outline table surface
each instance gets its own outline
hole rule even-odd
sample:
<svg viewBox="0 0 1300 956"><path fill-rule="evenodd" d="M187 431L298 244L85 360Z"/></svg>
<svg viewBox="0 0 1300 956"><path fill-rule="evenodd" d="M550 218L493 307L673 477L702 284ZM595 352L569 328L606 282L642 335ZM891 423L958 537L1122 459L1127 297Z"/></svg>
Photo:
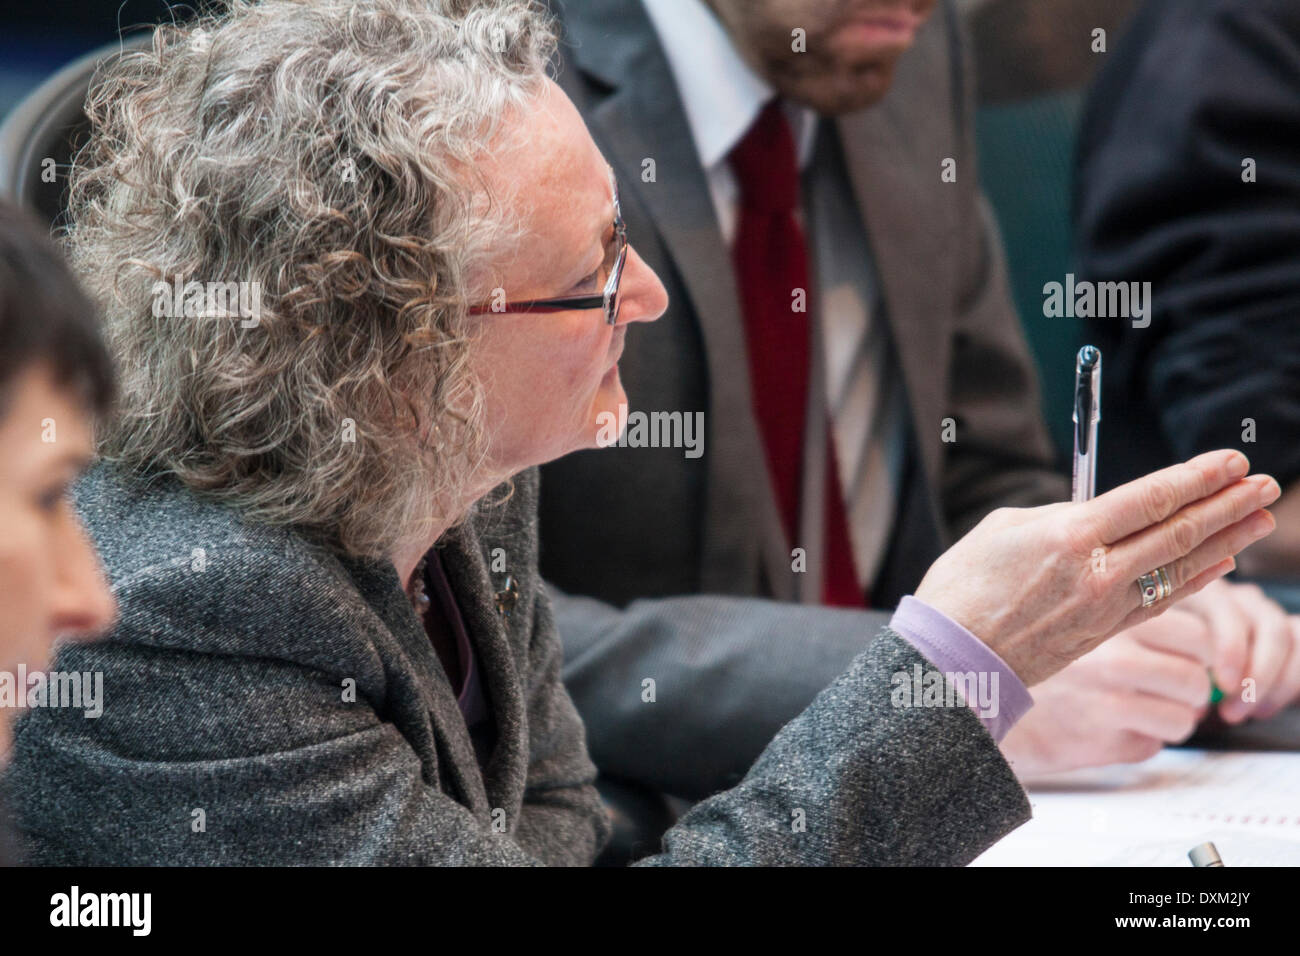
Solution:
<svg viewBox="0 0 1300 956"><path fill-rule="evenodd" d="M1027 787L1033 818L973 861L976 866L1191 866L1187 851L1205 842L1213 842L1227 866L1300 866L1300 754L1170 749L1143 763L1094 768L1043 778Z"/></svg>

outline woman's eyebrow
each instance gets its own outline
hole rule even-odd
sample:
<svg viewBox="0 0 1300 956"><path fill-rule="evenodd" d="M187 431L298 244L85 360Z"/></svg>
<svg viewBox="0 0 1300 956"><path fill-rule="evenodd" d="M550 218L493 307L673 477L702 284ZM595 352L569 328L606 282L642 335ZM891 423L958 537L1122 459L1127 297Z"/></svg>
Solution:
<svg viewBox="0 0 1300 956"><path fill-rule="evenodd" d="M600 248L601 258L595 263L596 270L604 260L606 245L605 235L612 229L614 220L612 198L608 205L608 218L604 220L595 232L593 242ZM584 254L581 260L582 265L574 267L570 275L575 282L589 275L593 270L585 266L588 254Z"/></svg>
<svg viewBox="0 0 1300 956"><path fill-rule="evenodd" d="M614 226L615 213L612 195L606 203L595 237L595 241L600 245L603 254L606 243L605 236Z"/></svg>
<svg viewBox="0 0 1300 956"><path fill-rule="evenodd" d="M588 254L584 254L578 265L574 267L568 277L566 288L589 276L593 272L599 269L600 264L603 260L603 244L602 246L601 260L597 261L594 268L587 265L589 258Z"/></svg>

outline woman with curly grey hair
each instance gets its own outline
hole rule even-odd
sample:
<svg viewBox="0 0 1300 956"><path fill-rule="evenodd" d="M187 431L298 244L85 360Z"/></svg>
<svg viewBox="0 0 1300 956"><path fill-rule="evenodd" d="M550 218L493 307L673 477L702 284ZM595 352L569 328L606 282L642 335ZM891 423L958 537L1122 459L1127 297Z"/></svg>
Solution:
<svg viewBox="0 0 1300 956"><path fill-rule="evenodd" d="M603 416L626 402L617 367L629 325L665 311L664 287L628 244L615 180L573 106L545 72L553 40L545 16L527 0L268 0L157 33L151 50L122 56L100 80L88 106L95 129L74 176L70 250L102 308L121 371L121 400L100 448L103 459L75 493L113 582L121 618L105 642L67 647L61 665L105 674L106 707L95 721L58 709L33 713L21 726L7 784L34 862L47 864L590 863L609 832L579 720L559 678L560 646L537 567L536 464L596 443ZM886 627L841 677L775 738L740 785L702 802L669 831L654 864L964 862L1027 817L1025 795L971 706L898 705L894 677L930 666L918 647ZM1219 451L1082 504L995 513L935 563L913 600L982 640L991 668L1024 685L1043 679L1119 630L1169 605L1143 606L1133 581L1159 567L1182 595L1229 571L1234 553L1269 530L1275 482L1247 478L1244 457Z"/></svg>

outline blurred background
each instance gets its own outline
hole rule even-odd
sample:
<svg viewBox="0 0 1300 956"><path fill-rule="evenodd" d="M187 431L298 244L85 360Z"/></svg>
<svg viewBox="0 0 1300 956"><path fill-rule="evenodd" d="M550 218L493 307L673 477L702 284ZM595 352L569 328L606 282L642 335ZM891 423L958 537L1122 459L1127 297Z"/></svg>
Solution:
<svg viewBox="0 0 1300 956"><path fill-rule="evenodd" d="M1074 355L1084 338L1076 320L1042 316L1043 283L1060 280L1071 270L1070 233L1071 173L1077 123L1084 90L1104 55L1092 51L1093 30L1106 30L1106 49L1113 51L1138 0L956 0L970 26L977 62L980 102L977 126L984 188L997 213L1010 263L1014 298L1040 369L1045 413L1064 467L1071 449L1070 422ZM87 52L165 20L185 18L221 4L168 3L163 0L47 0L41 4L1 0L0 17L0 121L28 93L63 66Z"/></svg>

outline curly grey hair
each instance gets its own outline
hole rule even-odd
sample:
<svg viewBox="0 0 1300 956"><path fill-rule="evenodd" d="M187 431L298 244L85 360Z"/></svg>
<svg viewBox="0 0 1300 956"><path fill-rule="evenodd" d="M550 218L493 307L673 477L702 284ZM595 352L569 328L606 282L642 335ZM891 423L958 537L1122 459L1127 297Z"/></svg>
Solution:
<svg viewBox="0 0 1300 956"><path fill-rule="evenodd" d="M468 370L466 302L483 257L511 238L502 196L491 197L474 170L507 116L539 91L555 41L549 18L533 0L235 0L227 13L157 30L149 50L125 54L101 71L87 103L93 133L74 164L67 243L73 263L105 311L108 339L121 368L121 398L100 443L100 455L140 472L172 472L190 487L230 503L255 521L290 525L347 554L380 558L443 502L461 501L486 448L480 387ZM261 298L255 326L234 315L190 314L177 303L156 315L159 289L190 282L253 283Z"/></svg>

